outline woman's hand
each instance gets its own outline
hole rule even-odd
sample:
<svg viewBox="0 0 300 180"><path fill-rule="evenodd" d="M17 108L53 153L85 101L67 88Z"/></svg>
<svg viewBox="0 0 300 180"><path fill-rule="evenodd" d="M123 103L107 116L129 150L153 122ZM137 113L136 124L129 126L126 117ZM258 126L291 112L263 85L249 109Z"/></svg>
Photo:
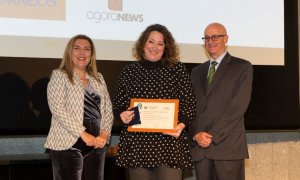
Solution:
<svg viewBox="0 0 300 180"><path fill-rule="evenodd" d="M106 144L108 140L108 134L105 132L101 132L101 134L95 138L95 148L101 148L105 147Z"/></svg>
<svg viewBox="0 0 300 180"><path fill-rule="evenodd" d="M81 136L82 140L86 143L87 146L95 146L95 137L92 135L84 131L85 132L82 132Z"/></svg>
<svg viewBox="0 0 300 180"><path fill-rule="evenodd" d="M180 123L173 129L177 131L173 133L169 132L163 133L171 136L172 136L176 138L178 138L185 127L185 124L181 123Z"/></svg>
<svg viewBox="0 0 300 180"><path fill-rule="evenodd" d="M129 110L131 108L128 108L128 110L122 112L120 115L120 117L123 123L125 124L129 124L132 120L134 116L134 110Z"/></svg>

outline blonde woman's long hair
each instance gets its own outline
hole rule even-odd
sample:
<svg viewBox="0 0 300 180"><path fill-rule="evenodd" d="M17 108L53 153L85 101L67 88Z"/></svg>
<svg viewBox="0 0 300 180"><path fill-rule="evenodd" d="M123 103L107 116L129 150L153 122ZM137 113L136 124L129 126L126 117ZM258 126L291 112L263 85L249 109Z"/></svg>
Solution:
<svg viewBox="0 0 300 180"><path fill-rule="evenodd" d="M59 68L67 73L68 78L72 84L74 83L73 76L74 69L74 65L72 61L72 53L75 41L79 39L83 39L87 40L90 44L91 48L91 53L92 53L90 61L86 69L86 71L89 75L93 77L99 82L100 82L100 77L99 79L96 63L96 53L94 44L91 38L86 35L80 34L78 34L70 39L65 49L62 61Z"/></svg>

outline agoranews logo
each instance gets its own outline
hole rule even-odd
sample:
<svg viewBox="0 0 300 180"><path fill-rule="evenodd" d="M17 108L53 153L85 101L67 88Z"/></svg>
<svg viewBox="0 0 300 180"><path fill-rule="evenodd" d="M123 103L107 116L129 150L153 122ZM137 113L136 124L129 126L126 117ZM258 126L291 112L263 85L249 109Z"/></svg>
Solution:
<svg viewBox="0 0 300 180"><path fill-rule="evenodd" d="M141 23L144 21L143 16L142 14L123 13L121 13L123 10L123 0L108 0L108 9L111 10L107 12L95 11L88 11L87 14L87 18L90 20L94 20L96 23L113 21L134 22ZM119 12L114 12L114 11L118 11Z"/></svg>
<svg viewBox="0 0 300 180"><path fill-rule="evenodd" d="M0 17L13 18L31 19L50 20L65 20L66 10L65 6L66 6L65 0L12 0L0 0Z"/></svg>

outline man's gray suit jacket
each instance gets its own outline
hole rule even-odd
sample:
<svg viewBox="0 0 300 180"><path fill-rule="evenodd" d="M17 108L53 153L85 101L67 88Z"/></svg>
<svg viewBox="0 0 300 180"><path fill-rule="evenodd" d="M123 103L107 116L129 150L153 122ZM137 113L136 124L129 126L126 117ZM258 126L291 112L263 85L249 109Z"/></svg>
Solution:
<svg viewBox="0 0 300 180"><path fill-rule="evenodd" d="M191 124L189 128L191 137L202 131L207 132L213 136L213 143L207 148L202 148L193 140L191 146L193 160L198 161L204 158L216 160L232 160L248 158L248 153L244 121L244 115L247 109L251 97L253 74L252 64L245 60L231 56L228 52L224 57L219 66L209 87L207 87L207 75L210 62L208 61L194 68L191 75L193 86L197 102L197 112L195 120Z"/></svg>

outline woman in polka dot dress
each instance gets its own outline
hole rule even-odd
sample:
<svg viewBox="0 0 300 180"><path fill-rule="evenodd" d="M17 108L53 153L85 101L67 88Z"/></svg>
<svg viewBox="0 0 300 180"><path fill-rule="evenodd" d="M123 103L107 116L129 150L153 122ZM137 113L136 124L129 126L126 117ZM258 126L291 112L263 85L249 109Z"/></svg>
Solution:
<svg viewBox="0 0 300 180"><path fill-rule="evenodd" d="M193 93L190 76L185 67L179 60L179 49L172 35L165 26L159 24L155 24L149 26L144 30L135 44L133 50L133 54L138 61L128 65L121 71L117 85L113 103L113 108L115 115L121 119L124 124L120 137L119 147L115 163L119 166L129 168L129 174L130 180L146 180L150 179L161 180L182 180L182 171L193 168L187 136L186 128L195 115L196 102ZM170 133L166 134L162 133L146 132L127 132L127 126L134 116L133 111L128 110L131 98L168 99L179 99L179 111L178 124L175 129L177 133Z"/></svg>

